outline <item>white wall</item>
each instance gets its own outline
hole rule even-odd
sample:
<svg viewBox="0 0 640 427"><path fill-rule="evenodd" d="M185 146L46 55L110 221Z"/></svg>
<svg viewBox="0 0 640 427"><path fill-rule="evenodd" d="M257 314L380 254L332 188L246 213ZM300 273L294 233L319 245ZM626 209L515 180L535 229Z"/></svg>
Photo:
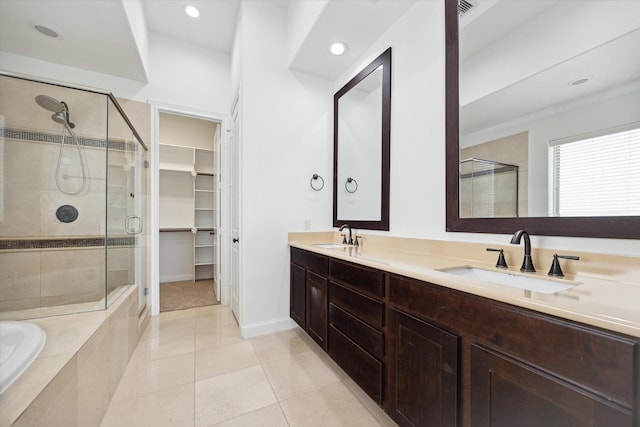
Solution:
<svg viewBox="0 0 640 427"><path fill-rule="evenodd" d="M242 272L241 318L240 323L245 334L251 334L266 322L275 326L289 324L289 263L287 237L289 231L302 230L307 218L312 229L325 230L331 227L332 219L331 165L332 161L332 86L330 82L290 71L286 66L286 10L269 2L243 2L241 8L242 46L236 46L233 53L241 56L242 70L236 69L241 89L241 150L242 172L241 203L242 207L240 244ZM322 192L311 191L309 181L315 172L325 178L325 186Z"/></svg>
<svg viewBox="0 0 640 427"><path fill-rule="evenodd" d="M335 92L387 48L392 46L391 130L390 235L428 238L445 239L444 184L445 180L444 129L444 7L439 1L418 2L406 13L344 74L335 83Z"/></svg>
<svg viewBox="0 0 640 427"><path fill-rule="evenodd" d="M0 62L2 70L37 77L49 81L53 80L75 86L84 86L111 91L115 96L144 102L148 100L212 112L225 113L229 111L231 102L230 55L210 49L203 48L158 34L149 33L149 42L148 83L130 80L85 70L0 51Z"/></svg>
<svg viewBox="0 0 640 427"><path fill-rule="evenodd" d="M434 1L419 1L372 45L352 67L335 82L334 92L340 88L360 70L388 47L392 47L391 159L390 208L390 235L444 240L480 242L489 244L508 245L510 237L503 235L468 233L446 233L445 228L445 205L447 196L445 192L445 71L444 2ZM549 236L532 236L533 247L550 248L565 251L577 250L616 254L640 255L640 246L636 240L573 238Z"/></svg>
<svg viewBox="0 0 640 427"><path fill-rule="evenodd" d="M231 99L230 62L230 55L210 49L204 48L187 43L156 33L150 33L149 60L149 83L147 89L147 98L164 103L223 114L229 112Z"/></svg>
<svg viewBox="0 0 640 427"><path fill-rule="evenodd" d="M291 64L296 54L304 42L308 35L309 31L317 21L328 4L329 0L298 0L290 3L287 9L287 64Z"/></svg>

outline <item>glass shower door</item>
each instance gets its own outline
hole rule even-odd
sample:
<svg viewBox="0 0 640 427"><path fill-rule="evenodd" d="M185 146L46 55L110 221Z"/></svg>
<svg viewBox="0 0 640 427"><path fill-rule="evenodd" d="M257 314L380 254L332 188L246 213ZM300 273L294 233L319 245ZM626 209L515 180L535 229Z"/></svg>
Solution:
<svg viewBox="0 0 640 427"><path fill-rule="evenodd" d="M107 171L107 203L106 276L107 307L132 286L137 286L139 295L139 311L146 305L146 225L144 221L147 201L146 162L146 151L138 142L135 136L115 105L109 99Z"/></svg>

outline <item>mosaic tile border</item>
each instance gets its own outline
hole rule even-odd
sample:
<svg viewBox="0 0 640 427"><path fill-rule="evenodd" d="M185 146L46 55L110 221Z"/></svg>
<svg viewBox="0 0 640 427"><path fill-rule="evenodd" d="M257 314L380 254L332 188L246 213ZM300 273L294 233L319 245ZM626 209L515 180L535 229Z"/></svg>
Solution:
<svg viewBox="0 0 640 427"><path fill-rule="evenodd" d="M49 133L43 132L9 128L0 128L0 137L33 142L41 142L59 144L62 142L62 135L57 133ZM78 137L78 141L81 146L95 148L99 148L103 149L107 147L112 150L127 151L138 151L138 143L126 141L109 141L102 139ZM70 143L68 135L65 143Z"/></svg>
<svg viewBox="0 0 640 427"><path fill-rule="evenodd" d="M12 239L0 240L0 250L16 250L39 249L83 248L90 247L105 247L105 237L97 237L95 238L70 238L48 239ZM137 238L133 236L127 236L125 237L110 237L106 239L107 246L113 246L117 247L128 246L135 246L137 243Z"/></svg>

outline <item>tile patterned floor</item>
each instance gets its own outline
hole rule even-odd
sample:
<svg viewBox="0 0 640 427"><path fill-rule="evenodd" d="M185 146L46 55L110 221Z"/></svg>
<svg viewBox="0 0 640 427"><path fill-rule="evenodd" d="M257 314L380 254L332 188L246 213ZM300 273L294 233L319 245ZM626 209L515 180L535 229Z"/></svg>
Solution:
<svg viewBox="0 0 640 427"><path fill-rule="evenodd" d="M102 422L101 427L152 426L206 427L213 426L238 427L338 427L396 426L344 373L309 337L298 329L261 336L246 340L241 338L234 318L228 307L217 305L163 313L152 319L129 363Z"/></svg>
<svg viewBox="0 0 640 427"><path fill-rule="evenodd" d="M186 309L211 305L218 304L214 290L214 280L183 281L162 283L160 286L160 311L162 312Z"/></svg>

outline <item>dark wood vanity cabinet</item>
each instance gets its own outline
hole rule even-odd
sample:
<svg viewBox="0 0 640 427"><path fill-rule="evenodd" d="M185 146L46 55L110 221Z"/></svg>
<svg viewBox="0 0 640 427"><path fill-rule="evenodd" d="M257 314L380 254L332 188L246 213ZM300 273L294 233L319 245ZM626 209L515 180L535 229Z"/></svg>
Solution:
<svg viewBox="0 0 640 427"><path fill-rule="evenodd" d="M384 395L384 338L385 310L384 297L385 291L384 272L334 259L330 259L329 308L329 338L328 353L373 400L382 406Z"/></svg>
<svg viewBox="0 0 640 427"><path fill-rule="evenodd" d="M640 368L639 339L595 328L409 278L389 275L389 308L391 313L398 312L410 318L414 329L423 324L424 345L438 335L427 328L457 337L458 347L457 381L458 422L449 425L498 427L505 426L619 426L638 427ZM435 423L416 424L404 421L398 414L398 407L404 416L403 406L424 411L424 418L432 412L429 405L413 406L390 400L390 415L401 425L446 425ZM457 369L451 363L444 363L437 343L431 342L433 362L446 371ZM409 334L401 326L389 329L389 342L407 341L398 337ZM392 364L400 364L403 358L391 353ZM442 382L439 389L444 397L447 389ZM396 324L391 314L390 325ZM391 387L399 388L391 380ZM421 390L414 385L415 393Z"/></svg>
<svg viewBox="0 0 640 427"><path fill-rule="evenodd" d="M323 349L327 350L327 316L328 258L318 254L291 248L291 278L290 301L290 315Z"/></svg>
<svg viewBox="0 0 640 427"><path fill-rule="evenodd" d="M391 363L389 367L389 384L387 396L388 413L402 426L438 426L445 427L457 425L459 337L433 325L397 310L389 309L388 346Z"/></svg>
<svg viewBox="0 0 640 427"><path fill-rule="evenodd" d="M632 411L606 400L606 395L602 398L587 390L562 378L557 378L553 373L532 366L523 360L511 357L486 347L473 344L471 348L471 417L474 426L485 427L493 426L550 427L589 426L634 426Z"/></svg>
<svg viewBox="0 0 640 427"><path fill-rule="evenodd" d="M640 427L640 339L581 324L418 280L292 248L291 253L291 317L313 337L357 384L401 426L560 427L577 426Z"/></svg>

